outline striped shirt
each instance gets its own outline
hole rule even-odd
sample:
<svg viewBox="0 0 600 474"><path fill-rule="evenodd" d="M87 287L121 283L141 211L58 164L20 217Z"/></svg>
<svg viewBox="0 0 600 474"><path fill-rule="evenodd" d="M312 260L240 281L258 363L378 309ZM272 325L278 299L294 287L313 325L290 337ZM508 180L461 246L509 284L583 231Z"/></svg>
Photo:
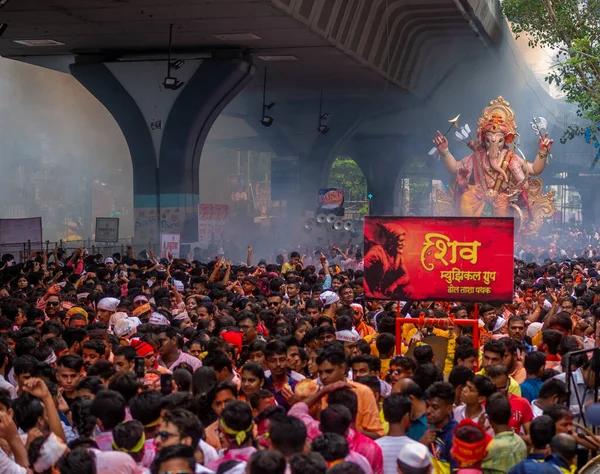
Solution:
<svg viewBox="0 0 600 474"><path fill-rule="evenodd" d="M383 456L383 470L384 474L397 474L397 463L396 461L401 448L408 444L419 444L418 442L413 440L407 436L385 436L375 440L381 449Z"/></svg>

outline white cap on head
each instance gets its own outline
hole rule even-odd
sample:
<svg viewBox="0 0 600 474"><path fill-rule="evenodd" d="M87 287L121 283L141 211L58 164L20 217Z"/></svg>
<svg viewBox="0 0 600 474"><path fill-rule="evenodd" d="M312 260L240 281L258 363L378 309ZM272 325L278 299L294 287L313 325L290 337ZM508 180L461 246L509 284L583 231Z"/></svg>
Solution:
<svg viewBox="0 0 600 474"><path fill-rule="evenodd" d="M359 334L356 330L352 329L353 330L346 330L338 331L335 333L336 337L336 340L343 342L347 342L354 343L358 342L361 339Z"/></svg>
<svg viewBox="0 0 600 474"><path fill-rule="evenodd" d="M543 324L539 322L533 322L527 327L526 334L531 338L532 338L539 333L539 332L542 328Z"/></svg>
<svg viewBox="0 0 600 474"><path fill-rule="evenodd" d="M100 300L97 305L97 309L108 310L106 311L116 312L120 301L119 299L111 297L107 297Z"/></svg>
<svg viewBox="0 0 600 474"><path fill-rule="evenodd" d="M110 316L109 325L110 326L114 327L117 323L120 320L127 319L128 317L127 313L123 312L117 312Z"/></svg>
<svg viewBox="0 0 600 474"><path fill-rule="evenodd" d="M502 317L498 317L495 323L494 327L491 332L494 333L495 333L500 330L506 325L507 321Z"/></svg>
<svg viewBox="0 0 600 474"><path fill-rule="evenodd" d="M323 305L326 306L333 304L339 301L340 299L339 295L333 291L327 290L321 293L319 297L320 300Z"/></svg>
<svg viewBox="0 0 600 474"><path fill-rule="evenodd" d="M185 311L182 312L177 314L173 319L178 321L187 319L188 317L189 319L189 314Z"/></svg>
<svg viewBox="0 0 600 474"><path fill-rule="evenodd" d="M117 337L126 337L132 335L135 331L137 326L136 321L132 318L126 318L117 320L114 327L114 332Z"/></svg>
<svg viewBox="0 0 600 474"><path fill-rule="evenodd" d="M420 469L431 466L431 456L428 448L420 443L410 443L401 448L397 458L397 461L411 468Z"/></svg>
<svg viewBox="0 0 600 474"><path fill-rule="evenodd" d="M150 317L148 322L155 325L162 326L170 326L170 321L163 315L157 312L153 312Z"/></svg>
<svg viewBox="0 0 600 474"><path fill-rule="evenodd" d="M105 257L104 263L107 264L113 264L115 263L113 258L111 257L107 257L106 259Z"/></svg>

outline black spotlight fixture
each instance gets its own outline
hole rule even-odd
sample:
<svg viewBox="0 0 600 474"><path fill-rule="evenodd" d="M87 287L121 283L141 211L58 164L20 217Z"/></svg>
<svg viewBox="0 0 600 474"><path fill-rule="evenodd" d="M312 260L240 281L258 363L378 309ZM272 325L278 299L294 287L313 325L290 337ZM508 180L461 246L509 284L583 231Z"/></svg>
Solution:
<svg viewBox="0 0 600 474"><path fill-rule="evenodd" d="M169 44L167 64L167 74L163 81L163 85L165 89L172 90L177 90L183 86L184 82L179 80L175 77L171 75L171 68L175 69L179 69L183 65L183 61L179 60L173 62L177 63L181 62L178 67L175 67L171 60L172 40L173 24L170 24L169 31Z"/></svg>
<svg viewBox="0 0 600 474"><path fill-rule="evenodd" d="M274 107L276 103L272 102L267 104L266 101L267 79L267 68L265 68L264 73L263 91L262 110L262 114L260 122L262 126L266 127L270 127L274 121L273 117L269 116L266 112Z"/></svg>
<svg viewBox="0 0 600 474"><path fill-rule="evenodd" d="M171 68L175 70L179 70L185 63L185 60L179 59L177 59L171 62Z"/></svg>
<svg viewBox="0 0 600 474"><path fill-rule="evenodd" d="M260 123L265 127L270 127L272 124L274 120L272 117L265 115L261 118Z"/></svg>
<svg viewBox="0 0 600 474"><path fill-rule="evenodd" d="M328 119L330 115L329 113L323 113L322 109L323 99L323 92L322 90L320 96L319 111L318 126L317 130L320 134L324 135L328 133L329 129L329 127L324 124L323 125L323 121Z"/></svg>

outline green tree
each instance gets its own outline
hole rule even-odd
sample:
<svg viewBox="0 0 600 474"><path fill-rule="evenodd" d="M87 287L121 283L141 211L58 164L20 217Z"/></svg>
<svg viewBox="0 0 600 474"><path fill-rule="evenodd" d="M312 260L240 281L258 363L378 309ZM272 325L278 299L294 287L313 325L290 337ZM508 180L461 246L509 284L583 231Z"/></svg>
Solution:
<svg viewBox="0 0 600 474"><path fill-rule="evenodd" d="M557 63L546 78L547 83L555 83L566 95L567 101L578 105L578 115L596 124L600 122L600 0L504 0L502 4L505 15L510 22L513 33L517 35L528 34L530 47L543 46L557 50ZM562 141L586 133L584 128L574 125L569 127Z"/></svg>
<svg viewBox="0 0 600 474"><path fill-rule="evenodd" d="M361 170L354 160L350 158L337 156L331 167L328 183L328 187L344 189L346 200L358 201L366 199L367 191L367 182Z"/></svg>
<svg viewBox="0 0 600 474"><path fill-rule="evenodd" d="M355 161L348 157L337 156L332 164L329 176L328 183L328 187L343 189L345 194L345 201L366 201L367 197L367 183L364 175ZM368 204L364 204L358 212L364 214L368 213Z"/></svg>

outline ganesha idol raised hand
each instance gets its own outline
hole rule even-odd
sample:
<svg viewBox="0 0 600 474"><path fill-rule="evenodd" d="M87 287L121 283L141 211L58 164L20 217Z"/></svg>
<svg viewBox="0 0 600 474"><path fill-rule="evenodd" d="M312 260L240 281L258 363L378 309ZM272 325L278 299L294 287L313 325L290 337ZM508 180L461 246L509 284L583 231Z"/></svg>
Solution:
<svg viewBox="0 0 600 474"><path fill-rule="evenodd" d="M517 154L509 146L517 136L514 112L502 97L498 97L485 108L478 123L477 139L468 143L473 152L458 162L449 150L448 141L439 131L433 141L439 152L446 169L456 177L457 183L454 199L457 213L462 216L471 217L490 215L497 217L506 217L517 214L522 229L528 228L530 234L534 227L524 225L528 221L536 220L536 227L541 224L541 219L535 219L534 212L528 195L529 177L541 174L546 166L546 160L553 143L547 134L539 137L537 154L533 162L528 162ZM545 199L553 199L553 195L547 194ZM550 211L545 208L544 215Z"/></svg>

